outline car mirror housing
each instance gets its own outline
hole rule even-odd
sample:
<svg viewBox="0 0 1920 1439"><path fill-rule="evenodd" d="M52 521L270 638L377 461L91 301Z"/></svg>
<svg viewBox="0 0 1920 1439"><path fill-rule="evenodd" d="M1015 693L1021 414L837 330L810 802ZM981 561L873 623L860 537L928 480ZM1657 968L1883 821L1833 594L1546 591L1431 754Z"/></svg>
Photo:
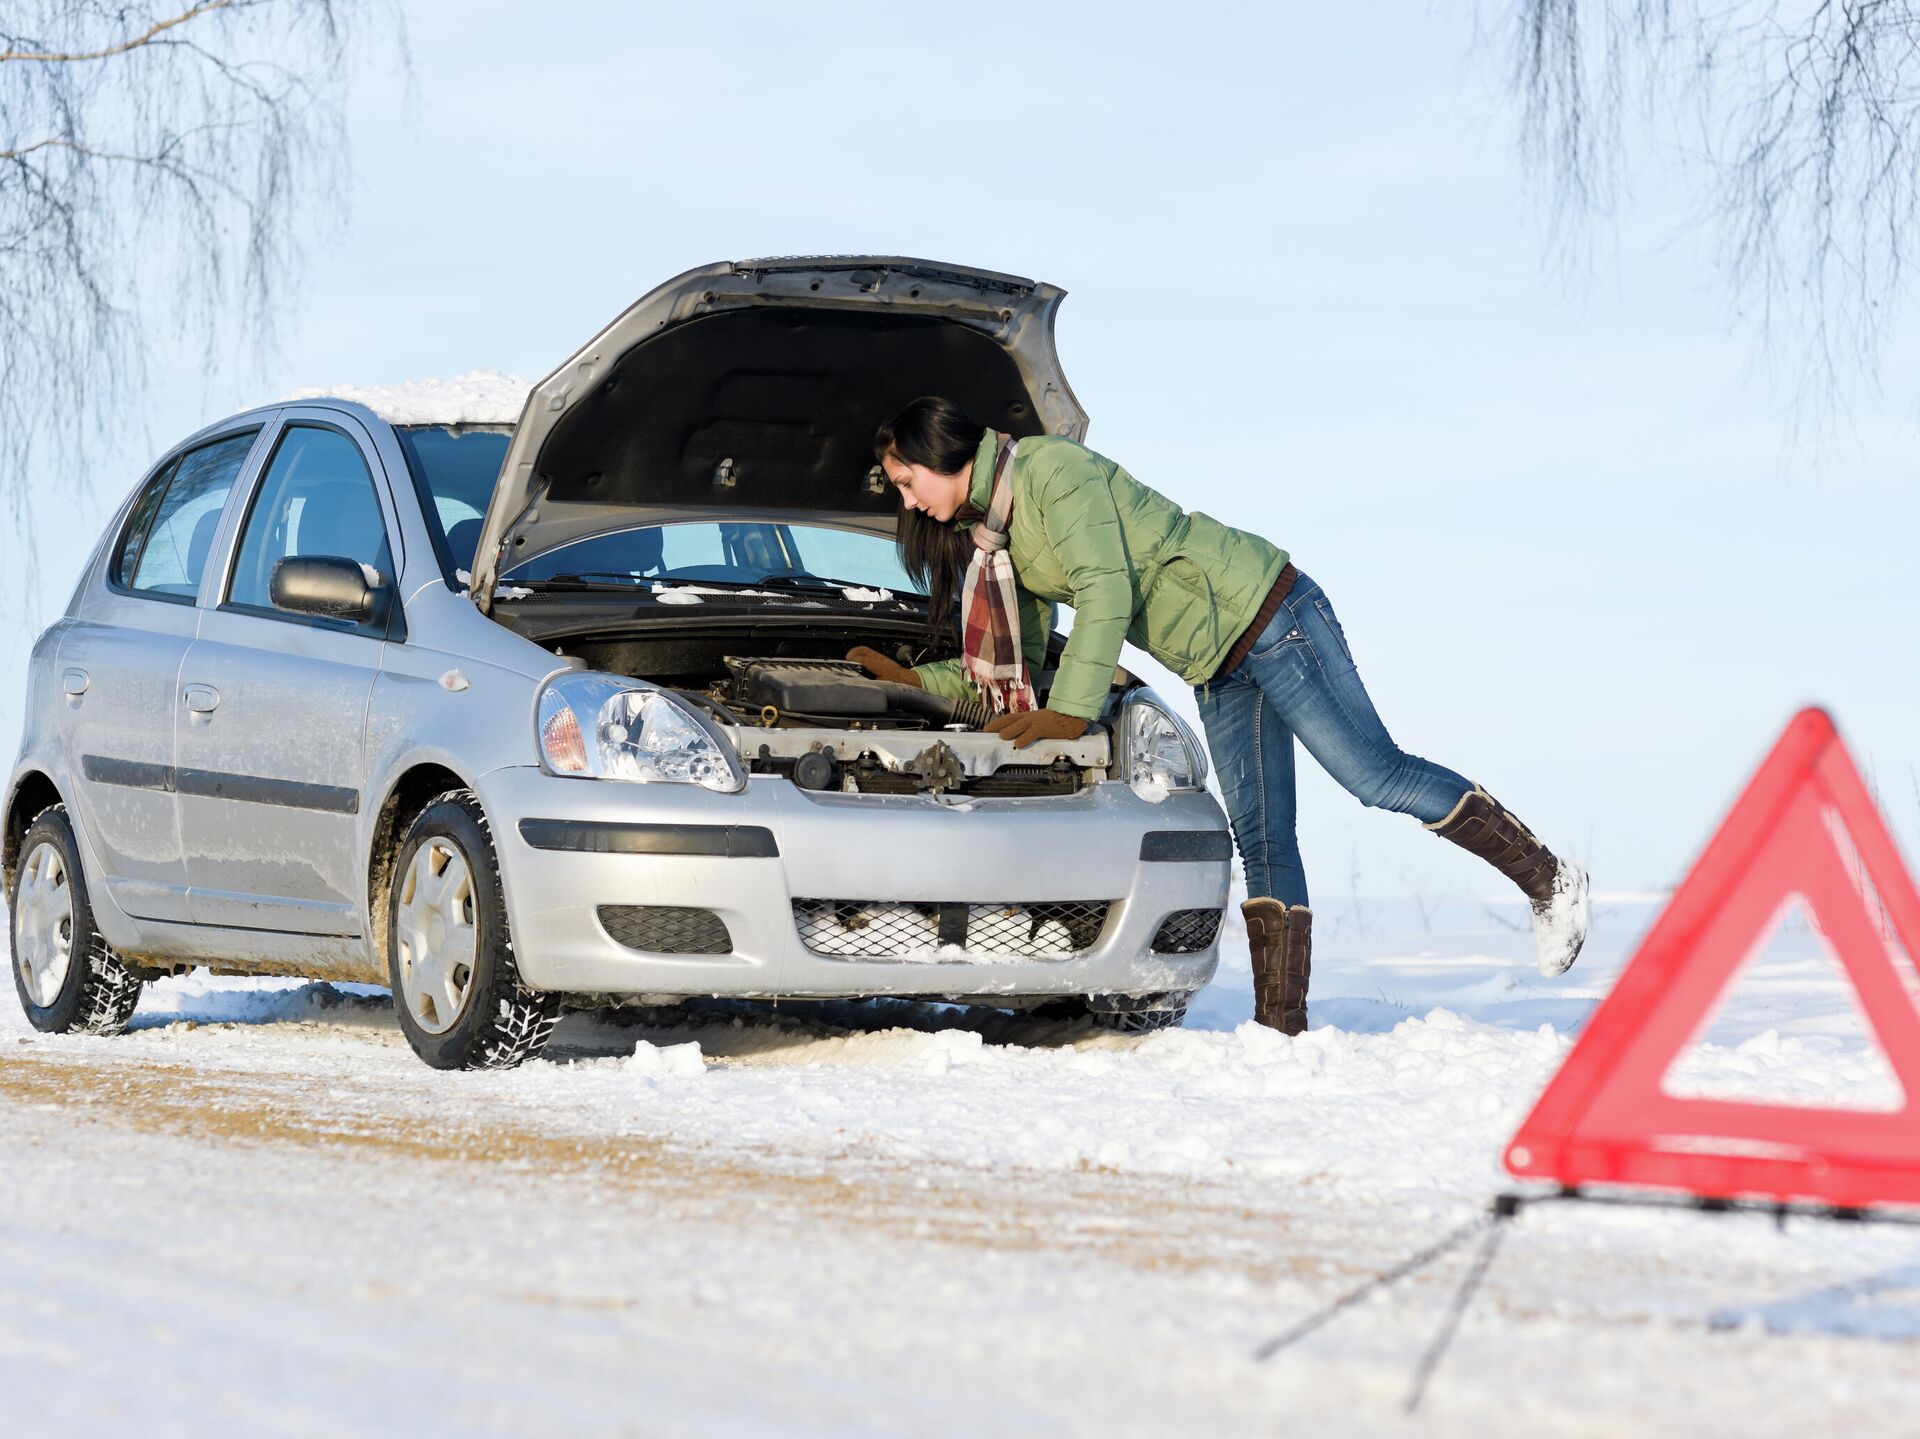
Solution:
<svg viewBox="0 0 1920 1439"><path fill-rule="evenodd" d="M348 620L370 626L384 623L392 597L392 585L376 571L348 558L335 556L297 556L277 560L270 574L269 595L273 605L288 612Z"/></svg>

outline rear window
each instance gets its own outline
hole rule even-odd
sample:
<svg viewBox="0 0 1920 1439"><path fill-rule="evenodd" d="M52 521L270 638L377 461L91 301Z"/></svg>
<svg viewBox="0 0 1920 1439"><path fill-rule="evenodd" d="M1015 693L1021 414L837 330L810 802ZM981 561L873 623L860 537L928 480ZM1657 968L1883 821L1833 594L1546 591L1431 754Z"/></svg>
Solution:
<svg viewBox="0 0 1920 1439"><path fill-rule="evenodd" d="M111 579L121 589L160 598L191 602L196 596L226 500L258 433L250 430L189 451L151 481L137 501L115 556Z"/></svg>
<svg viewBox="0 0 1920 1439"><path fill-rule="evenodd" d="M471 572L481 525L510 442L510 434L493 430L459 430L436 426L399 426L397 430L445 576L452 582L457 571Z"/></svg>

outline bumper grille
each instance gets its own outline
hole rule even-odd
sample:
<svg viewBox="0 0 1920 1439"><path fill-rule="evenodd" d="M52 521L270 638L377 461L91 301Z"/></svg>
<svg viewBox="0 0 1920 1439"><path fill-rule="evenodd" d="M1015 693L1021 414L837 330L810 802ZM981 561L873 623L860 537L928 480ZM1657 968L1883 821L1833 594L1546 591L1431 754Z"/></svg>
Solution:
<svg viewBox="0 0 1920 1439"><path fill-rule="evenodd" d="M1190 909L1170 913L1156 932L1151 945L1152 952L1166 954L1188 954L1202 952L1214 943L1222 920L1223 911L1216 909Z"/></svg>
<svg viewBox="0 0 1920 1439"><path fill-rule="evenodd" d="M1087 786L1082 771L1069 765L1004 765L990 775L964 777L946 793L986 798L1002 798L1073 795ZM859 793L881 795L912 795L926 792L926 783L919 775L870 767L854 770L854 782Z"/></svg>
<svg viewBox="0 0 1920 1439"><path fill-rule="evenodd" d="M1001 956L1009 958L1062 958L1084 953L1097 944L1113 904L1109 901L1027 902L993 904L813 899L793 900L794 918L803 944L816 955L847 959L959 959L960 954L942 955L945 946L965 950L969 956Z"/></svg>
<svg viewBox="0 0 1920 1439"><path fill-rule="evenodd" d="M702 908L655 906L600 906L596 912L601 924L615 941L631 949L657 953L718 955L732 953L732 940L723 920L716 913Z"/></svg>

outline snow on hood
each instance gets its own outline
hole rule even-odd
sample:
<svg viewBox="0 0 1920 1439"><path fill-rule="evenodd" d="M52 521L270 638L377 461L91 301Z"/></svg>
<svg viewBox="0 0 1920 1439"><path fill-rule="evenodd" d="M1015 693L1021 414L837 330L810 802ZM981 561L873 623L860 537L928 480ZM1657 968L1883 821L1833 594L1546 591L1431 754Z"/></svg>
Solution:
<svg viewBox="0 0 1920 1439"><path fill-rule="evenodd" d="M475 369L449 379L425 379L384 386L341 385L300 389L284 397L282 404L330 397L363 404L381 418L393 424L486 425L513 425L519 418L531 388L531 382L495 369Z"/></svg>

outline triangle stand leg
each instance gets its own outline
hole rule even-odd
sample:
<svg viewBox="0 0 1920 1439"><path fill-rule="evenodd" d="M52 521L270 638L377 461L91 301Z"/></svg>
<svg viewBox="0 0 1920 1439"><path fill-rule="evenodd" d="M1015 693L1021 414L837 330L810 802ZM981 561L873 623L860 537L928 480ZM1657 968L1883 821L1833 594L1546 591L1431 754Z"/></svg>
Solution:
<svg viewBox="0 0 1920 1439"><path fill-rule="evenodd" d="M1404 1412L1411 1413L1418 1408L1428 1383L1445 1354L1467 1310L1490 1269L1510 1221L1520 1208L1513 1196L1503 1194L1495 1202L1481 1245L1456 1294L1442 1326L1422 1357L1403 1405Z"/></svg>
<svg viewBox="0 0 1920 1439"><path fill-rule="evenodd" d="M1263 1362L1312 1333L1347 1309L1375 1293L1388 1288L1428 1267L1485 1228L1509 1216L1500 1212L1508 1196L1502 1195L1492 1208L1464 1224L1434 1244L1357 1286L1288 1330L1260 1345L1252 1355L1256 1361Z"/></svg>

